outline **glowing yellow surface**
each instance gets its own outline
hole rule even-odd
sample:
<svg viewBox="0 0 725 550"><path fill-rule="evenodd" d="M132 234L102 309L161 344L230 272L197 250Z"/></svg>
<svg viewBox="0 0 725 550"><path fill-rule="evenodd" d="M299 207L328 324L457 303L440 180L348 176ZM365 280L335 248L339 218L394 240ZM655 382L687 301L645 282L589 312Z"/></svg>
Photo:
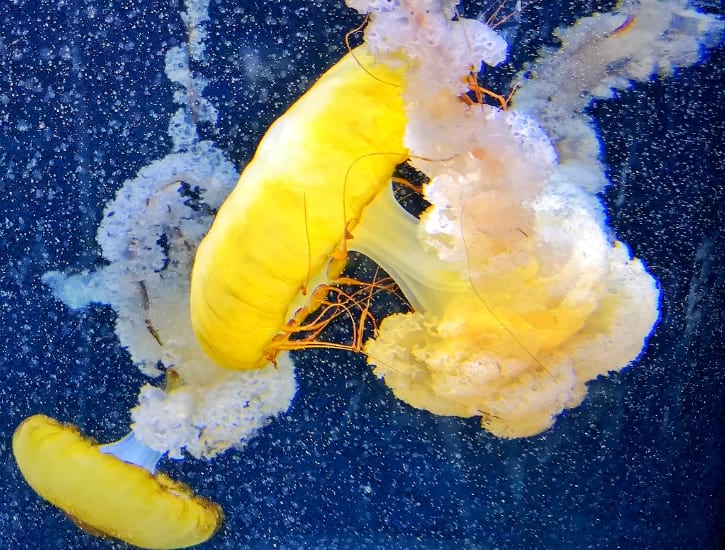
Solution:
<svg viewBox="0 0 725 550"><path fill-rule="evenodd" d="M162 474L152 475L143 468L123 462L110 455L103 454L93 442L83 437L74 426L64 425L47 416L37 415L25 420L17 429L13 437L13 452L20 470L31 487L42 497L63 510L77 523L95 534L113 537L143 548L183 548L204 542L214 534L223 517L221 508L215 503L194 495L189 487Z"/></svg>
<svg viewBox="0 0 725 550"><path fill-rule="evenodd" d="M364 208L389 181L395 166L407 158L402 142L406 122L399 87L401 76L382 66L373 66L370 57L359 49L345 57L320 78L311 89L271 126L235 188L220 210L211 229L198 249L191 282L191 312L193 328L204 350L218 365L233 369L259 368L269 363L264 351L291 316L295 301L304 289L309 291L335 251L342 246L347 226L354 224ZM374 76L362 69L358 61L372 72Z"/></svg>

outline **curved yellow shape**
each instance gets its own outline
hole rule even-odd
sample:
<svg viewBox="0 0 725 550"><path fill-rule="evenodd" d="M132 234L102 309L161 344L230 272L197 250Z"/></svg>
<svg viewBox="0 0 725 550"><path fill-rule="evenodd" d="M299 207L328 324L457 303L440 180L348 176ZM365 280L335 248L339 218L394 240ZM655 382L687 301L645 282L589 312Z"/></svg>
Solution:
<svg viewBox="0 0 725 550"><path fill-rule="evenodd" d="M124 462L112 456L101 452L96 444L81 435L76 427L62 424L47 416L37 415L28 418L17 428L13 437L13 453L21 472L28 483L39 495L64 511L78 524L101 535L116 538L143 548L184 548L204 542L214 534L224 517L218 504L194 495L189 487L162 474L153 475L141 467Z"/></svg>
<svg viewBox="0 0 725 550"><path fill-rule="evenodd" d="M359 48L346 56L319 79L312 88L272 125L262 140L253 159L241 175L239 182L222 207L196 255L191 284L191 314L193 329L204 350L218 365L232 369L260 368L269 362L268 345L300 305L295 300L315 282L331 257L344 258L345 233L359 218L362 211L389 181L395 166L406 159L403 138L406 122L400 92L401 75L382 65L374 65L370 56Z"/></svg>

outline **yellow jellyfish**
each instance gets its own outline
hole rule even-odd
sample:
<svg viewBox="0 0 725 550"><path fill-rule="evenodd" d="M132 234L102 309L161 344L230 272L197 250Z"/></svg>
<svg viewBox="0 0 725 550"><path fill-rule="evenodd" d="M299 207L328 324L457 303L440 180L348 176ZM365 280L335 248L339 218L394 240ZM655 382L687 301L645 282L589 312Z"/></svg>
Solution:
<svg viewBox="0 0 725 550"><path fill-rule="evenodd" d="M520 112L460 101L470 82L470 69L502 61L507 43L484 23L455 17L449 4L424 7L411 3L372 9L365 46L345 57L270 128L198 250L191 276L191 324L204 350L218 365L232 369L256 369L270 362L290 318L295 322L316 308L314 287L338 274L348 247L365 253L393 275L415 309L384 320L376 337L364 348L370 363L401 400L437 414L482 417L482 426L500 436L523 437L545 430L562 409L579 404L586 393L585 383L600 374L623 367L637 355L656 318L658 292L653 280L622 244L608 243L597 200L547 184L556 171L556 155L549 140L533 119ZM394 168L409 152L414 165L432 178L424 191L432 205L419 221L411 218L395 202L388 184ZM607 358L596 363L585 358L613 339Z"/></svg>
<svg viewBox="0 0 725 550"><path fill-rule="evenodd" d="M94 534L116 538L143 548L184 548L204 542L212 536L222 521L222 510L217 504L195 495L189 487L161 473L152 473L159 455L152 452L142 456L131 457L132 449L139 449L136 443L127 439L116 446L101 446L82 436L75 426L61 424L48 416L38 415L27 418L18 428L13 437L13 452L21 472L29 484L38 494L64 511L80 526ZM141 461L142 466L123 459Z"/></svg>
<svg viewBox="0 0 725 550"><path fill-rule="evenodd" d="M589 379L623 367L637 356L657 317L658 287L641 262L632 258L626 246L611 239L597 198L578 184L578 171L558 165L556 152L535 119L521 112L459 101L483 60L494 65L505 56L506 42L483 23L458 16L452 2L386 2L349 0L349 4L371 14L365 45L344 57L270 128L198 250L193 268L190 292L190 321L201 346L216 365L198 370L188 401L203 400L203 376L211 372L223 386L233 374L261 372L289 342L284 339L321 302L317 287L340 276L349 248L366 253L394 276L415 310L387 318L365 349L370 364L400 399L436 414L481 417L483 427L503 437L526 437L550 427L557 413L582 401ZM12 444L20 470L35 490L89 529L144 547L159 548L190 546L210 538L221 521L221 509L154 470L162 453L131 436L109 446L95 446L72 428L38 415L20 425ZM388 186L394 167L407 158L431 179L424 192L432 206L418 221L399 208ZM155 343L163 343L148 316L145 323ZM159 425L150 419L144 438ZM624 16L611 29L619 33ZM164 311L167 322L178 312ZM149 306L144 284L142 304Z"/></svg>
<svg viewBox="0 0 725 550"><path fill-rule="evenodd" d="M364 47L347 56L331 70L269 130L199 248L192 273L191 314L193 328L204 350L217 364L230 369L257 369L273 358L286 322L315 309L316 284L336 275L348 247L369 255L398 281L415 310L383 320L377 335L364 349L370 363L401 400L437 414L481 417L482 426L499 436L524 438L549 428L558 412L581 403L589 380L625 366L636 357L657 318L658 290L655 281L623 244L610 241L600 213L600 202L571 182L561 185L555 149L534 119L522 112L459 100L483 61L494 65L504 58L507 43L484 23L457 17L449 3L421 6L411 2L382 8L375 3L355 2L371 13ZM424 191L432 205L418 222L397 206L387 183L395 166L408 152L412 163L432 179Z"/></svg>

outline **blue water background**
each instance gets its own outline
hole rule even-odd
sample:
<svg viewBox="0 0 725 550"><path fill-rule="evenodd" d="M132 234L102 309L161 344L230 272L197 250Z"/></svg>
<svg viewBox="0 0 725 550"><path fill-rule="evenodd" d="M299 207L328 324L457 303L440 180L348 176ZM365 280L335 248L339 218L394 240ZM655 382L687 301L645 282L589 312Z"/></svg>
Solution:
<svg viewBox="0 0 725 550"><path fill-rule="evenodd" d="M678 72L674 79L652 81L591 108L605 144L605 159L613 185L605 194L612 227L662 282L662 317L644 355L630 369L592 383L584 405L563 415L554 428L535 438L502 441L481 430L476 420L436 417L400 404L357 355L316 350L297 354L299 393L290 411L263 431L243 451L232 451L213 461L162 462L163 469L225 507L226 520L220 533L202 548L226 548L719 549L725 520L724 476L723 227L725 56L721 46L698 66ZM102 264L94 234L104 205L124 180L171 149L166 133L174 88L164 74L164 52L186 39L178 0L97 2L45 0L36 2L6 1L0 5L0 461L0 549L62 549L126 548L124 544L96 539L76 528L62 513L39 499L22 480L10 452L11 431L28 415L41 412L78 425L86 433L106 442L124 435L142 378L116 341L111 308L97 306L75 313L56 301L39 278L47 269L88 268ZM219 124L201 128L240 168L249 158L265 127L345 51L341 37L360 20L339 3L212 1L208 62L194 67L211 81L205 94L220 110ZM552 28L609 4L559 1L527 7L524 17L505 31L518 40L511 63L500 72L501 83L542 45L553 43ZM254 54L268 64L268 73L251 80L242 61Z"/></svg>

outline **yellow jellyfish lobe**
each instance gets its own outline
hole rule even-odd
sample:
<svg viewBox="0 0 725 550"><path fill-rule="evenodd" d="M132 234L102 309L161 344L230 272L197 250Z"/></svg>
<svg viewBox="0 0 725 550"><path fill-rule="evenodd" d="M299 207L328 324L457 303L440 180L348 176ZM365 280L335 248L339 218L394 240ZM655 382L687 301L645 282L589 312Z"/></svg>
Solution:
<svg viewBox="0 0 725 550"><path fill-rule="evenodd" d="M194 331L204 350L218 365L233 369L262 368L268 361L267 347L292 316L298 299L305 289L313 289L326 265L343 244L347 229L389 181L395 166L406 158L403 140L405 120L399 86L401 75L382 65L373 65L371 57L358 48L345 57L320 78L311 89L271 126L236 186L221 208L209 232L198 249L192 274L191 293L191 314Z"/></svg>
<svg viewBox="0 0 725 550"><path fill-rule="evenodd" d="M145 468L120 460L111 454L104 453L99 445L81 435L78 429L42 415L35 415L27 419L17 428L13 437L13 453L22 474L31 487L42 497L64 511L77 523L93 533L115 538L142 548L184 548L204 542L212 536L222 521L223 513L218 505L194 494L189 487L160 473L154 475Z"/></svg>

